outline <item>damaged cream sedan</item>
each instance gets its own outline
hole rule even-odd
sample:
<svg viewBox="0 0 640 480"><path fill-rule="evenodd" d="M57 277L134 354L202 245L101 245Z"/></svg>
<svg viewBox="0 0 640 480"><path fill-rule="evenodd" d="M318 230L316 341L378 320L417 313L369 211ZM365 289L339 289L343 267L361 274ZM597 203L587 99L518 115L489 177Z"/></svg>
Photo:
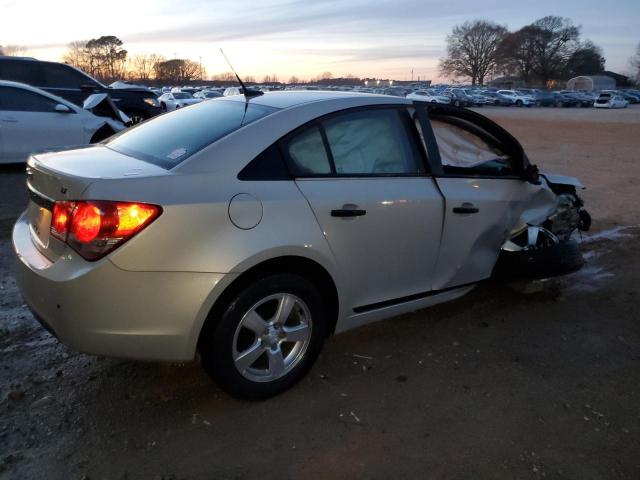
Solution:
<svg viewBox="0 0 640 480"><path fill-rule="evenodd" d="M582 187L577 179L541 174L528 161L519 142L492 121L470 110L385 96L322 92L279 92L262 94L248 91L243 95L211 100L148 121L94 147L32 156L28 163L29 208L16 223L12 240L19 260L18 281L24 297L38 319L63 342L78 350L103 355L165 361L189 361L199 352L204 369L228 392L242 398L266 398L293 386L311 367L328 335L460 297L492 275L552 276L574 270L583 264L579 246L571 237L575 229L588 229L590 220L576 191Z"/></svg>

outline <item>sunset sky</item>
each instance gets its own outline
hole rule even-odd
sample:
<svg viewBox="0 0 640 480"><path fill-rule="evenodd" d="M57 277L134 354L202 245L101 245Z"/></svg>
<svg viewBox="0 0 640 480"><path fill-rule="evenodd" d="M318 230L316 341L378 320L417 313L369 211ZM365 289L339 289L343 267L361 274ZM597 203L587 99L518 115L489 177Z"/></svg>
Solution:
<svg viewBox="0 0 640 480"><path fill-rule="evenodd" d="M438 60L445 54L445 38L454 25L473 19L488 19L505 25L513 30L546 15L566 16L582 27L582 38L590 39L603 48L608 70L629 72L629 60L640 40L640 0L620 0L616 2L563 0L529 2L456 0L451 2L427 0L368 1L354 0L273 0L241 2L237 1L173 0L108 0L96 3L83 0L0 0L0 45L27 45L30 55L42 59L59 60L69 42L113 34L121 38L130 54L151 53L201 60L209 75L228 71L217 49L221 46L241 75L253 75L260 80L264 74L277 73L282 81L294 74L302 78L310 78L328 70L336 76L350 74L382 78L409 79L413 68L415 77L438 80Z"/></svg>

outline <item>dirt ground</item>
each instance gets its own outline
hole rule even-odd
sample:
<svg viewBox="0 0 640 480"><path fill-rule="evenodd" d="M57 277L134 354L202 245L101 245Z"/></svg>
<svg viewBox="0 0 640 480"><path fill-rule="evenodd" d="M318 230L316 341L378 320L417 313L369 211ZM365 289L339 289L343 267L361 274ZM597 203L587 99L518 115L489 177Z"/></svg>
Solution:
<svg viewBox="0 0 640 480"><path fill-rule="evenodd" d="M538 293L526 294L489 282L457 301L374 324L330 339L316 366L296 388L267 402L251 403L231 399L210 382L198 364L166 365L92 357L69 350L40 328L23 305L12 275L11 226L25 202L22 168L3 168L0 172L0 479L196 479L294 478L567 479L640 479L640 209L637 204L640 181L640 108L606 112L574 109L484 109L480 111L504 125L522 141L532 161L544 170L577 175L588 188L583 195L594 218L594 231L583 239L587 266L575 274L545 282Z"/></svg>

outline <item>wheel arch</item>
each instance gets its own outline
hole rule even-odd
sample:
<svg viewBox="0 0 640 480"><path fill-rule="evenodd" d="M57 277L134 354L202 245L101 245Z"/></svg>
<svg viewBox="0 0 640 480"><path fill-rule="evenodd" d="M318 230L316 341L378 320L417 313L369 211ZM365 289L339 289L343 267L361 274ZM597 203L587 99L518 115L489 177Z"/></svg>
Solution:
<svg viewBox="0 0 640 480"><path fill-rule="evenodd" d="M330 324L327 329L330 334L334 333L339 314L339 301L338 290L334 279L327 269L315 260L303 256L293 255L283 255L261 261L247 269L235 277L228 285L224 286L209 309L201 324L194 326L197 330L194 334L196 341L195 347L198 348L205 329L214 328L218 319L226 307L240 291L255 280L276 273L292 273L301 275L313 282L328 300L330 313Z"/></svg>

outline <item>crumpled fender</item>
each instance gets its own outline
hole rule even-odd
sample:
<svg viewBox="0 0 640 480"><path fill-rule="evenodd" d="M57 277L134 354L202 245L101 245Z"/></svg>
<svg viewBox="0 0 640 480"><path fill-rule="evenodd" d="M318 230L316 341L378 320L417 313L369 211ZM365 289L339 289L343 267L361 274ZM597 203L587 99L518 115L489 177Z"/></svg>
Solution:
<svg viewBox="0 0 640 480"><path fill-rule="evenodd" d="M561 185L567 185L575 187L577 189L585 189L586 187L575 177L568 176L556 174L544 173L539 174L546 179L548 183L552 184Z"/></svg>
<svg viewBox="0 0 640 480"><path fill-rule="evenodd" d="M131 120L126 114L117 108L107 93L99 93L97 94L92 94L85 99L83 103L83 109L87 110L101 118L109 118L119 123L126 124L130 122ZM115 130L120 131L125 127L123 125ZM112 126L115 125L111 122L107 122Z"/></svg>

